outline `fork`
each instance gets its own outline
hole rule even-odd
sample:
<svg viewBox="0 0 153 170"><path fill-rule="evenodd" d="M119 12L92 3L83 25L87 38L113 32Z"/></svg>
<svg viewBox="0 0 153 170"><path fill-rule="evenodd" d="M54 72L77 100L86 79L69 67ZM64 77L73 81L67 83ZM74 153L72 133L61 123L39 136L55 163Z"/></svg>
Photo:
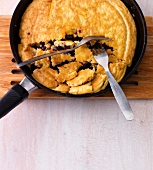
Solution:
<svg viewBox="0 0 153 170"><path fill-rule="evenodd" d="M57 51L50 53L44 54L33 58L25 61L18 64L18 67L22 67L26 65L34 62L38 60L53 56L54 55L65 53L75 50L77 48L78 48L83 45L92 40L110 40L112 39L102 36L86 36L88 37L84 37L75 47L69 49Z"/></svg>
<svg viewBox="0 0 153 170"><path fill-rule="evenodd" d="M123 114L127 120L132 120L134 119L134 115L130 105L123 91L115 79L112 75L109 70L108 63L108 55L104 48L102 47L98 49L91 49L92 53L93 53L94 57L98 63L99 64L105 69L110 85L111 88L115 98Z"/></svg>

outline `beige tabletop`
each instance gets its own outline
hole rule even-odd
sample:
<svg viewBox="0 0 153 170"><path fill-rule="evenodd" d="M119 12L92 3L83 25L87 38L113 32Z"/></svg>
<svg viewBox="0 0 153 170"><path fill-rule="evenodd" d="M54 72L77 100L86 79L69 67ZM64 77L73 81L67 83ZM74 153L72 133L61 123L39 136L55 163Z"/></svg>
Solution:
<svg viewBox="0 0 153 170"><path fill-rule="evenodd" d="M153 170L153 100L129 100L135 114L135 119L130 122L126 121L121 112L115 100L107 100L63 99L59 100L55 99L28 99L8 114L7 116L0 120L0 170ZM8 15L12 14L19 0L0 0L0 15ZM145 15L153 16L153 0L137 0Z"/></svg>

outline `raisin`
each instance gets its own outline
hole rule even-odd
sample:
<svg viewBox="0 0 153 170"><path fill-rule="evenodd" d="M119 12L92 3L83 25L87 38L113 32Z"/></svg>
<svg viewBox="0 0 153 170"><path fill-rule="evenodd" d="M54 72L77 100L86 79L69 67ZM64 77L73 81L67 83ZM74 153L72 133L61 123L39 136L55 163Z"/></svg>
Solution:
<svg viewBox="0 0 153 170"><path fill-rule="evenodd" d="M53 50L56 51L64 50L64 47L60 46L55 46Z"/></svg>
<svg viewBox="0 0 153 170"><path fill-rule="evenodd" d="M67 40L73 40L74 38L74 36L72 35L66 35L65 38Z"/></svg>
<svg viewBox="0 0 153 170"><path fill-rule="evenodd" d="M45 48L47 47L43 46L40 48L44 51L47 49Z"/></svg>
<svg viewBox="0 0 153 170"><path fill-rule="evenodd" d="M104 43L103 46L105 49L105 50L110 49L112 51L114 51L113 47L111 47L107 45Z"/></svg>
<svg viewBox="0 0 153 170"><path fill-rule="evenodd" d="M82 40L82 37L77 36L75 38L74 35L66 35L65 38L65 40L80 41Z"/></svg>
<svg viewBox="0 0 153 170"><path fill-rule="evenodd" d="M88 68L92 70L93 68L92 64L89 62L85 62L87 63L83 63L81 67L80 67L78 71L87 69Z"/></svg>
<svg viewBox="0 0 153 170"><path fill-rule="evenodd" d="M52 45L54 45L55 39L54 41L50 40L48 43Z"/></svg>
<svg viewBox="0 0 153 170"><path fill-rule="evenodd" d="M70 54L72 57L75 56L75 50L73 50L67 53Z"/></svg>
<svg viewBox="0 0 153 170"><path fill-rule="evenodd" d="M78 33L81 33L81 30L79 28Z"/></svg>

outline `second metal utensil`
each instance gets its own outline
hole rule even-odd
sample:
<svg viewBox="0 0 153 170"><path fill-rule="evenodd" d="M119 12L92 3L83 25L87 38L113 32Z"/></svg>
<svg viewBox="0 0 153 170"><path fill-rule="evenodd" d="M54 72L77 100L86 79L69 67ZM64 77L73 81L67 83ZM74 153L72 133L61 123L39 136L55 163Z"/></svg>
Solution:
<svg viewBox="0 0 153 170"><path fill-rule="evenodd" d="M100 49L92 49L92 52L97 62L102 66L103 66L106 72L111 88L115 98L122 112L127 120L132 120L134 119L134 115L130 105L123 91L110 72L108 66L108 55L104 48L103 47Z"/></svg>

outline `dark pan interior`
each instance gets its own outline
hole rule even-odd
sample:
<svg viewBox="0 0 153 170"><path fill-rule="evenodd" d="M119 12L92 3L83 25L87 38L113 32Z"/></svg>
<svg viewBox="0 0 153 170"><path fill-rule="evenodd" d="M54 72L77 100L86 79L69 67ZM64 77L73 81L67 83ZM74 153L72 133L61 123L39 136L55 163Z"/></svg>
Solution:
<svg viewBox="0 0 153 170"><path fill-rule="evenodd" d="M126 5L133 17L136 24L137 30L137 45L135 53L131 67L128 68L124 77L120 84L124 83L134 72L140 63L144 54L146 46L147 40L147 32L145 20L142 12L135 0L122 0L125 5ZM24 12L28 6L32 1L33 0L21 0L16 8L12 17L12 18L10 26L10 43L13 55L18 64L19 63L21 62L18 52L18 44L20 43L19 32L20 23L22 16ZM26 66L25 65L22 69L26 76L35 84L39 87L56 94L65 96L70 97L88 97L93 96L100 95L110 90L109 84L108 86L105 90L99 91L101 92L91 94L79 95L63 94L52 90L45 87L36 81L35 80L31 75L30 69Z"/></svg>

